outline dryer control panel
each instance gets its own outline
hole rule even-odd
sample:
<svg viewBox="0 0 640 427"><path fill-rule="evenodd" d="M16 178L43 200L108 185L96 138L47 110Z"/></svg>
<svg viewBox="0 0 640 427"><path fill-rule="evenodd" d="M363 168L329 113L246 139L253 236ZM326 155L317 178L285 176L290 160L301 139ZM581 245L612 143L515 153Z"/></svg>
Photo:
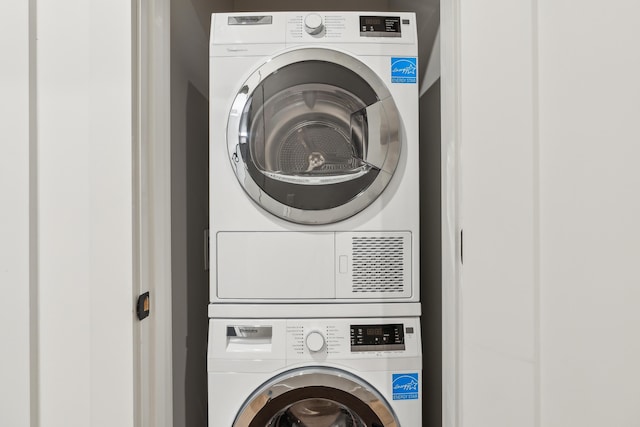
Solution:
<svg viewBox="0 0 640 427"><path fill-rule="evenodd" d="M386 43L402 43L413 42L413 37L415 25L415 18L413 14L401 13L382 15L363 14L340 12L316 12L312 13L292 12L287 14L287 30L286 37L288 42L304 41L343 42L366 42L380 43L380 38L384 38Z"/></svg>
<svg viewBox="0 0 640 427"><path fill-rule="evenodd" d="M258 12L214 13L211 28L211 41L213 46L241 45L242 53L253 52L252 45L263 45L262 54L277 51L276 46L283 43L287 46L297 45L301 43L339 43L371 45L371 50L362 52L364 54L387 55L415 55L415 46L417 42L416 17L414 13L402 12L326 12L292 11L290 12ZM212 50L213 56L224 56L232 54L221 48ZM385 50L383 45L394 45L393 49ZM403 45L409 45L410 47L397 49ZM264 44L272 44L267 50ZM355 49L347 46L348 50Z"/></svg>

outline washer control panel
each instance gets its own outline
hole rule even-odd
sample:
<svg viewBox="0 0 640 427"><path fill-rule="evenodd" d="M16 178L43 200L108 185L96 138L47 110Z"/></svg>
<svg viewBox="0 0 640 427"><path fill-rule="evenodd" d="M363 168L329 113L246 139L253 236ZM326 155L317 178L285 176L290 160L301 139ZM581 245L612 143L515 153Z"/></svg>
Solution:
<svg viewBox="0 0 640 427"><path fill-rule="evenodd" d="M266 360L313 361L321 362L334 360L339 361L358 360L385 361L417 357L421 354L419 317L410 317L306 318L302 319L266 318L254 318L210 319L209 336L209 358L234 362Z"/></svg>
<svg viewBox="0 0 640 427"><path fill-rule="evenodd" d="M374 357L381 354L394 354L400 357L406 357L416 351L419 339L419 325L418 320L413 318L391 319L364 319L294 319L286 320L286 351L289 357L305 359L309 357L348 358L355 356L361 357L368 354Z"/></svg>

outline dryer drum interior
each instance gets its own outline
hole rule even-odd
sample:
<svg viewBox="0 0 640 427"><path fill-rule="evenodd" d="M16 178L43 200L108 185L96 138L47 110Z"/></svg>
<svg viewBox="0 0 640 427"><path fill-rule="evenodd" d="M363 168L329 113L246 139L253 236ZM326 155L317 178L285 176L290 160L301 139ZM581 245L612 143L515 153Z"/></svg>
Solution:
<svg viewBox="0 0 640 427"><path fill-rule="evenodd" d="M333 222L350 216L363 209L379 196L389 182L399 160L400 142L400 127L397 109L387 89L375 73L353 58L346 55L321 49L302 49L292 58L285 54L275 58L256 71L239 92L232 110L238 115L237 128L228 130L230 154L238 177L245 190L255 201L271 212L294 222L309 223ZM313 212L334 210L333 214L319 217ZM300 51L308 53L310 59L300 60ZM235 125L232 112L230 126Z"/></svg>

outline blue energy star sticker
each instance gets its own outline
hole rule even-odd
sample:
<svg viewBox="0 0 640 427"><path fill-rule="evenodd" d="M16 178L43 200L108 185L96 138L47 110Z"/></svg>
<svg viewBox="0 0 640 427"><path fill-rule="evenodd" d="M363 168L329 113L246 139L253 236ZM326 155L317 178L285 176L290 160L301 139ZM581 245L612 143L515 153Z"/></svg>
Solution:
<svg viewBox="0 0 640 427"><path fill-rule="evenodd" d="M404 374L392 374L392 396L393 400L407 400L418 399L419 388L418 373L408 373Z"/></svg>
<svg viewBox="0 0 640 427"><path fill-rule="evenodd" d="M392 83L417 83L417 58L413 57L391 57L391 79Z"/></svg>

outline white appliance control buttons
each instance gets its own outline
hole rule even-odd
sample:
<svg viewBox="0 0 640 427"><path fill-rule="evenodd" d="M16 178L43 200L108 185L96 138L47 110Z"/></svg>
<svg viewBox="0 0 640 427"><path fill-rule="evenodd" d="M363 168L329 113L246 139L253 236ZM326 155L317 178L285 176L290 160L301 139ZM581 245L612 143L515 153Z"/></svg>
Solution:
<svg viewBox="0 0 640 427"><path fill-rule="evenodd" d="M307 336L305 341L306 345L310 352L315 353L321 351L325 346L325 339L323 335L318 331L311 331Z"/></svg>
<svg viewBox="0 0 640 427"><path fill-rule="evenodd" d="M306 32L311 35L318 35L323 31L324 27L323 18L319 14L313 13L314 14L309 14L305 16L304 21L304 27Z"/></svg>

